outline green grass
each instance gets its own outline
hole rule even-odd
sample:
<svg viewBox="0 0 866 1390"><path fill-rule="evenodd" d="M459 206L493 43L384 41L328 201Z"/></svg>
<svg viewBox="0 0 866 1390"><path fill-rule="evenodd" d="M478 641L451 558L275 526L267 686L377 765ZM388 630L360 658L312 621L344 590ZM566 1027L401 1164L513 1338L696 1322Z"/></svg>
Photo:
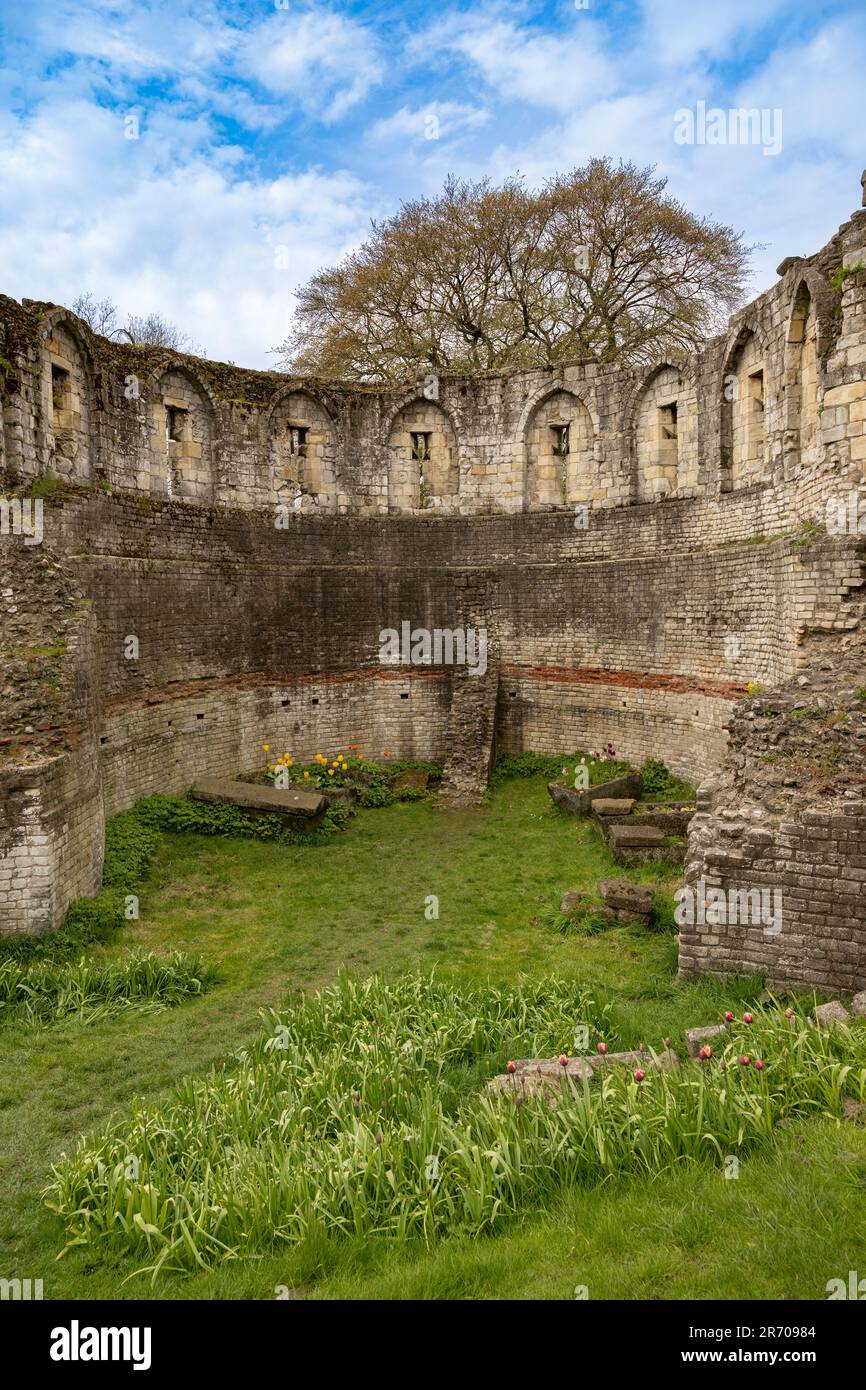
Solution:
<svg viewBox="0 0 866 1390"><path fill-rule="evenodd" d="M866 1129L841 1119L792 1117L741 1164L739 1180L725 1180L718 1168L682 1164L642 1178L609 1176L602 1187L574 1187L531 1200L494 1235L450 1236L429 1249L414 1239L338 1238L313 1228L298 1245L192 1275L161 1273L155 1285L131 1276L142 1260L112 1246L75 1248L58 1262L64 1228L42 1201L53 1163L110 1122L128 1124L134 1106L165 1106L179 1078L202 1078L260 1036L259 1009L277 1008L294 989L319 989L344 969L353 978L435 968L438 981L461 990L491 983L511 987L552 974L590 993L624 1047L671 1036L676 1047L685 1027L714 1021L723 1009L756 1001L762 981L676 980L676 942L669 932L616 925L596 935L560 935L543 924L566 889L593 891L596 878L618 874L592 824L555 813L541 777L503 783L480 811L443 814L428 800L360 812L345 831L313 846L181 833L162 835L149 877L138 888L141 916L90 949L96 962L120 961L133 948L198 955L220 975L211 991L166 1012L102 1019L83 1029L63 1020L44 1030L4 1029L5 1061L0 1086L0 1273L44 1280L45 1297L269 1298L282 1285L311 1298L573 1297L576 1284L587 1284L591 1297L823 1297L826 1280L866 1266ZM628 875L668 896L681 878L672 866L648 865ZM439 920L424 916L431 895L439 898Z"/></svg>

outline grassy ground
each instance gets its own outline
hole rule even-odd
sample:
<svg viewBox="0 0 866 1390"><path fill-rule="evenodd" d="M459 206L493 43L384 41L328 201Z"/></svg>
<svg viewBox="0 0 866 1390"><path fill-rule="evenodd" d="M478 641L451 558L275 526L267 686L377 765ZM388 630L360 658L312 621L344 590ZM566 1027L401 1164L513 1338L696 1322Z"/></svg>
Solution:
<svg viewBox="0 0 866 1390"><path fill-rule="evenodd" d="M326 1241L190 1278L163 1276L155 1287L130 1275L133 1263L113 1252L74 1251L56 1263L63 1232L39 1199L52 1161L82 1134L125 1112L134 1094L155 1102L177 1078L222 1060L256 1035L258 1009L278 1003L292 985L315 989L342 968L358 974L436 965L447 979L509 981L554 970L588 983L599 1001L608 1002L626 1044L677 1036L689 1025L713 1021L730 1001L752 999L761 982L677 981L675 940L621 926L592 937L561 936L533 919L548 915L564 890L593 888L597 878L615 871L594 827L553 812L541 778L503 784L482 811L443 815L430 803L408 803L359 814L346 833L317 848L291 848L252 841L168 835L141 897L141 920L128 924L120 941L95 953L100 960L122 955L131 947L197 952L221 972L211 993L164 1013L107 1020L94 1026L2 1031L6 1059L0 1091L0 1276L43 1279L45 1297L271 1298L281 1285L311 1297L572 1297L583 1284L593 1298L823 1298L826 1281L866 1265L866 1130L825 1119L799 1123L781 1131L775 1149L742 1165L738 1180L684 1167L651 1181L612 1182L601 1191L572 1191L555 1209L533 1213L488 1239L448 1241L430 1253L416 1246ZM678 878L649 869L633 874L670 890ZM439 900L439 920L426 920L424 904L434 894Z"/></svg>

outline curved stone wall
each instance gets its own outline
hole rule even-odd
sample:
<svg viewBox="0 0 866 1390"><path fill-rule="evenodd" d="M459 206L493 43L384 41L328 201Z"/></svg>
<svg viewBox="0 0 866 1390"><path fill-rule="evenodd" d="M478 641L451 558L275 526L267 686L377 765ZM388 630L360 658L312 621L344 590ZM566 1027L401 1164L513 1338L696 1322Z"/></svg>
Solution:
<svg viewBox="0 0 866 1390"><path fill-rule="evenodd" d="M388 750L459 764L465 786L473 756L482 775L492 751L589 747L611 740L626 757L662 756L675 771L697 778L718 769L725 758L727 720L750 681L770 685L797 676L815 633L845 632L858 622L861 567L856 536L817 534L828 500L863 490L866 339L863 217L855 216L817 257L785 263L779 284L732 319L730 331L690 359L631 372L597 364L470 378L442 375L384 391L255 372L160 351L123 348L96 338L68 310L0 298L3 422L2 463L8 496L46 492L42 555L75 577L93 610L91 764L54 794L72 826L95 781L110 814L150 791L182 791L199 775L257 766L263 741L302 757L356 743L369 755ZM486 629L488 669L483 681L445 664L388 666L380 660L381 633L404 625L431 630ZM63 896L92 892L96 850L78 857L40 925L60 919ZM16 715L5 709L6 749L15 749ZM69 711L55 710L48 726L73 725Z"/></svg>

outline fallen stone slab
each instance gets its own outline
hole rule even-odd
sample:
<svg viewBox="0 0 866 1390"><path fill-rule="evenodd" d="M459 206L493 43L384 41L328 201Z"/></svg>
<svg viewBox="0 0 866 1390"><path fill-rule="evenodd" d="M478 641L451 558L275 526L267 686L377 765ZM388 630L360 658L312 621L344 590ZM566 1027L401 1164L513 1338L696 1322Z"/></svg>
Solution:
<svg viewBox="0 0 866 1390"><path fill-rule="evenodd" d="M689 1054L695 1057L699 1056L701 1048L706 1045L712 1045L712 1040L728 1033L727 1024L717 1024L707 1026L690 1028L685 1030L685 1036Z"/></svg>
<svg viewBox="0 0 866 1390"><path fill-rule="evenodd" d="M848 1022L851 1016L846 1008L837 999L815 1007L812 1012L812 1017L816 1026L820 1028L830 1028L838 1024L844 1024Z"/></svg>
<svg viewBox="0 0 866 1390"><path fill-rule="evenodd" d="M636 799L640 794L641 785L639 773L629 773L581 791L576 790L562 782L551 782L547 789L555 804L561 809L573 814L588 814L593 808L596 801L615 798L627 798Z"/></svg>
<svg viewBox="0 0 866 1390"><path fill-rule="evenodd" d="M272 814L278 815L291 825L315 826L327 811L327 799L320 793L291 788L282 789L215 778L200 778L189 793L193 799L211 803L222 802L233 805L253 816Z"/></svg>
<svg viewBox="0 0 866 1390"><path fill-rule="evenodd" d="M659 847L664 846L664 835L661 829L650 825L630 823L610 826L609 837L613 846L626 848Z"/></svg>
<svg viewBox="0 0 866 1390"><path fill-rule="evenodd" d="M608 1073L621 1069L631 1072L639 1068L645 1072L673 1070L679 1068L679 1059L676 1053L668 1049L654 1056L647 1052L633 1051L618 1053L595 1054L568 1058L565 1067L557 1059L523 1059L515 1062L516 1070L514 1074L504 1074L493 1077L485 1087L486 1092L510 1094L524 1098L540 1096L554 1104L571 1090L580 1090L585 1082L591 1082Z"/></svg>
<svg viewBox="0 0 866 1390"><path fill-rule="evenodd" d="M631 913L637 916L648 917L652 909L653 895L651 890L622 879L597 881L598 890L606 906L613 911Z"/></svg>
<svg viewBox="0 0 866 1390"><path fill-rule="evenodd" d="M592 810L594 814L603 817L609 817L622 815L627 817L636 803L634 798L618 798L602 797L593 799L592 804Z"/></svg>

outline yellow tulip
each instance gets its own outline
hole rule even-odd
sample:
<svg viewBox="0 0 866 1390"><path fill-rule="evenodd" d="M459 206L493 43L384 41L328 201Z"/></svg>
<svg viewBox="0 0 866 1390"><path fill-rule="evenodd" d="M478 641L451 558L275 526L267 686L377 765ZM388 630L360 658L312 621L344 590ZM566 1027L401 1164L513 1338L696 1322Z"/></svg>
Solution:
<svg viewBox="0 0 866 1390"><path fill-rule="evenodd" d="M334 773L333 769L329 769L328 772L329 777L334 775Z"/></svg>

